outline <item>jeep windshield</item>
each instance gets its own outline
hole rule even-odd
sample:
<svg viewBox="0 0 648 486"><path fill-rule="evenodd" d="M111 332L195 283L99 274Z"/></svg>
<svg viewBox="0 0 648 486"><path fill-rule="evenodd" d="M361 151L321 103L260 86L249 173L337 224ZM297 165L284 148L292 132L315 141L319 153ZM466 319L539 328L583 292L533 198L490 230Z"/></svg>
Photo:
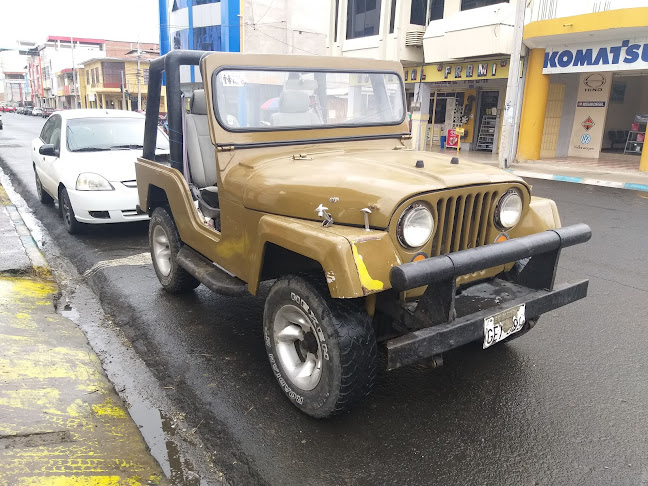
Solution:
<svg viewBox="0 0 648 486"><path fill-rule="evenodd" d="M394 72L318 71L263 69L246 69L224 68L213 73L213 102L216 117L223 128L229 131L255 131L300 130L307 128L323 128L386 125L398 125L403 121L405 113L404 102L404 88L400 76Z"/></svg>

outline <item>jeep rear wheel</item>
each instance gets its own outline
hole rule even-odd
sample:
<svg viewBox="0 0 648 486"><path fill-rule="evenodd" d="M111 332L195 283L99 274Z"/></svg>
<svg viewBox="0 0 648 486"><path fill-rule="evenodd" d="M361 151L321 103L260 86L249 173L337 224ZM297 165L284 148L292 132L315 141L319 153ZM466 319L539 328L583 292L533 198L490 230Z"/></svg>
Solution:
<svg viewBox="0 0 648 486"><path fill-rule="evenodd" d="M169 212L165 208L159 207L154 210L150 220L149 229L149 245L154 269L159 280L164 289L171 293L182 293L190 291L199 286L200 282L178 265L177 255L181 247L181 241L175 224Z"/></svg>
<svg viewBox="0 0 648 486"><path fill-rule="evenodd" d="M324 418L348 411L354 403L369 393L376 380L378 364L376 342L370 318L359 301L334 299L329 296L327 284L311 277L287 276L276 281L270 290L265 306L264 317L264 338L272 370L282 389L295 406L307 414L317 418Z"/></svg>

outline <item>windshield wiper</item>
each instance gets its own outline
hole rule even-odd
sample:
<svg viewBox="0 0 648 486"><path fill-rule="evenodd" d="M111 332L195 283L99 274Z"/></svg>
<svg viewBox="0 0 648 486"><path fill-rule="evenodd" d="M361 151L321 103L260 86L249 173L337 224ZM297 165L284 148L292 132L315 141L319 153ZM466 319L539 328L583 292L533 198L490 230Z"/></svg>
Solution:
<svg viewBox="0 0 648 486"><path fill-rule="evenodd" d="M143 148L143 145L139 144L124 144L120 145L114 145L109 148L111 149L139 149Z"/></svg>
<svg viewBox="0 0 648 486"><path fill-rule="evenodd" d="M102 151L106 151L110 150L110 148L102 147L84 147L79 149L69 150L72 152L83 152Z"/></svg>

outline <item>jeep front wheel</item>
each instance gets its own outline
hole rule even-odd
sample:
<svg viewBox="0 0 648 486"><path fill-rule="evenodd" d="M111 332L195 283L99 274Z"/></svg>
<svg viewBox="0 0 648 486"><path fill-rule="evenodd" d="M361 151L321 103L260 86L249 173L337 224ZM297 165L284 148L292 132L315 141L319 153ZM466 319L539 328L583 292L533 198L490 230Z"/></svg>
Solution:
<svg viewBox="0 0 648 486"><path fill-rule="evenodd" d="M378 364L376 342L370 318L359 301L334 299L329 296L326 283L310 277L288 276L277 280L271 288L265 304L264 319L264 338L272 370L282 389L295 406L307 414L317 418L324 418L344 412L350 409L354 403L369 393L376 380Z"/></svg>
<svg viewBox="0 0 648 486"><path fill-rule="evenodd" d="M164 289L171 293L181 293L191 291L200 285L200 281L195 278L184 269L178 265L177 256L182 244L175 223L166 208L158 207L152 213L149 226L149 238L150 250L154 269L159 280Z"/></svg>

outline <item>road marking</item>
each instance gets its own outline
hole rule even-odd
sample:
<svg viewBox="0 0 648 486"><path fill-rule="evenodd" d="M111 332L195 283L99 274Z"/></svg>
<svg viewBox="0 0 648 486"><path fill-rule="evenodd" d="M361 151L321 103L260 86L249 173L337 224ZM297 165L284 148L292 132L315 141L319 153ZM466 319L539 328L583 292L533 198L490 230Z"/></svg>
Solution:
<svg viewBox="0 0 648 486"><path fill-rule="evenodd" d="M108 268L118 266L130 266L147 265L152 263L151 257L149 252L146 252L126 257L101 261L95 264L89 269L85 271L81 277L82 279L86 279L93 275L99 271Z"/></svg>

